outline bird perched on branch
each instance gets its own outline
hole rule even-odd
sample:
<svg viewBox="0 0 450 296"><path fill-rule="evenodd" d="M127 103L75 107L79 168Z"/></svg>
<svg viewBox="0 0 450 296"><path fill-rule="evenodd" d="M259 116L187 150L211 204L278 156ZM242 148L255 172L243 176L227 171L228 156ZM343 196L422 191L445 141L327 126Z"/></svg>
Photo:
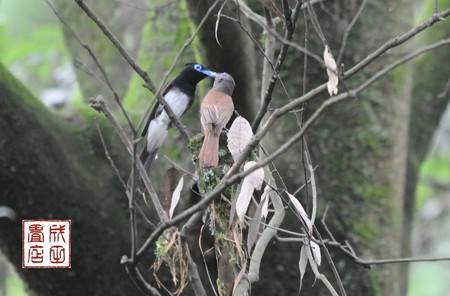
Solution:
<svg viewBox="0 0 450 296"><path fill-rule="evenodd" d="M217 73L209 70L197 63L190 63L185 66L175 78L167 85L162 94L167 103L170 107L177 118L180 118L187 109L192 105L195 95L196 84L207 77L215 77ZM140 158L143 163L146 170L148 172L159 148L166 137L168 129L171 125L171 120L161 104L158 102L154 107L151 113L142 135L143 136L147 135L147 141L145 147L142 152Z"/></svg>
<svg viewBox="0 0 450 296"><path fill-rule="evenodd" d="M218 73L215 78L214 84L211 90L207 93L202 102L200 109L201 122L204 133L204 139L202 147L199 154L199 162L201 167L217 167L219 160L219 141L221 132L232 116L234 109L233 102L231 96L233 92L235 85L233 77L226 73Z"/></svg>

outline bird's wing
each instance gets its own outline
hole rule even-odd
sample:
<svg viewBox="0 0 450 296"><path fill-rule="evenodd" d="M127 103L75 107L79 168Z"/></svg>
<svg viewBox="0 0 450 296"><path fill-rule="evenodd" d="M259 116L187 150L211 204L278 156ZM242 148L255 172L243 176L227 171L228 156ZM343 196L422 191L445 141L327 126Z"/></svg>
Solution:
<svg viewBox="0 0 450 296"><path fill-rule="evenodd" d="M201 122L203 126L209 125L211 124L215 124L219 115L219 111L216 104L216 100L217 96L220 93L209 91L205 96L200 107Z"/></svg>
<svg viewBox="0 0 450 296"><path fill-rule="evenodd" d="M143 137L145 136L148 130L149 125L150 121L154 119L156 117L162 112L164 108L162 106L158 101L153 108L147 121L143 131L141 135ZM162 93L162 96L165 96L172 86L173 86L175 78L173 78L165 87Z"/></svg>
<svg viewBox="0 0 450 296"><path fill-rule="evenodd" d="M232 115L234 108L231 96L221 92L212 92L210 91L205 97L201 106L201 120L203 125L207 125L212 124L216 127L215 130L219 133L227 123Z"/></svg>

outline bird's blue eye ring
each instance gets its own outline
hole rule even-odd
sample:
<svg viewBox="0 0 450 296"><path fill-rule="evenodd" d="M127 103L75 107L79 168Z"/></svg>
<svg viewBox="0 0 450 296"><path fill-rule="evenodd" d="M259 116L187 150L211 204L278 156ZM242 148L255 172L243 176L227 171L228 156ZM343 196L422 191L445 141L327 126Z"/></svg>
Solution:
<svg viewBox="0 0 450 296"><path fill-rule="evenodd" d="M194 67L195 70L200 71L202 70L202 66L199 64L195 64Z"/></svg>

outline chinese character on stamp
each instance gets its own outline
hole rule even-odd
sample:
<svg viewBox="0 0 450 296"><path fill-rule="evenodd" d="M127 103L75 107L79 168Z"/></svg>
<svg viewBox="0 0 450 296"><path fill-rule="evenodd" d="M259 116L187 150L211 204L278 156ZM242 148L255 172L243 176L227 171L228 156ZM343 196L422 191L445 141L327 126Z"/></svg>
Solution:
<svg viewBox="0 0 450 296"><path fill-rule="evenodd" d="M23 268L71 268L71 220L22 220L22 264Z"/></svg>

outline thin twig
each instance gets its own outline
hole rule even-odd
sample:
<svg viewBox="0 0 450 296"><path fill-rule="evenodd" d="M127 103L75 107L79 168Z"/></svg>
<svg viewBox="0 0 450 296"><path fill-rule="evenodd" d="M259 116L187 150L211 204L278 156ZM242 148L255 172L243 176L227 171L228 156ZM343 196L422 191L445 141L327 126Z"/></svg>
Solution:
<svg viewBox="0 0 450 296"><path fill-rule="evenodd" d="M345 72L344 77L348 78L355 74L386 52L390 49L402 44L418 34L424 30L445 18L450 15L450 8L440 13L432 16L421 24L415 27L401 35L393 38L373 52L360 62L349 70Z"/></svg>
<svg viewBox="0 0 450 296"><path fill-rule="evenodd" d="M90 101L90 106L97 111L103 113L113 127L116 132L130 154L133 155L135 154L135 150L133 149L133 145L130 141L125 132L112 114L108 107L106 105L102 97L98 96L96 99L92 98ZM167 214L164 210L152 185L150 181L143 165L141 161L138 157L132 157L136 161L132 165L136 164L140 175L147 189L150 194L154 207L160 218L163 221L168 219Z"/></svg>
<svg viewBox="0 0 450 296"><path fill-rule="evenodd" d="M233 165L227 173L214 189L205 196L200 202L174 217L173 219L162 222L152 234L148 238L141 248L138 250L136 258L137 260L145 254L148 249L156 240L160 236L164 230L189 217L193 214L205 208L224 190L230 185L236 182L257 168L264 166L270 161L279 155L273 154L262 161L252 168L241 173L237 173L239 168L248 155L256 146L267 132L269 127L275 122L276 118L288 112L296 104L301 104L321 91L325 89L324 85L311 91L296 102L288 104L282 108L275 110L267 122L262 126L260 131L254 136L243 152L240 158ZM315 121L322 112L330 106L350 97L348 92L332 98L324 102L309 119L305 124L302 130L294 136L294 142L303 136L303 135ZM292 143L287 146L283 145L283 150L277 150L277 152L284 151L290 147ZM404 39L403 42L419 32L420 30L416 32L408 38ZM430 26L437 20L428 22ZM320 90L321 87L324 89Z"/></svg>
<svg viewBox="0 0 450 296"><path fill-rule="evenodd" d="M264 18L261 17L256 19L250 19L252 20L259 25L273 36L280 42L285 45L288 45L301 52L308 55L309 56L316 60L321 64L324 65L324 63L321 57L303 47L296 43L286 39L278 33L275 29L268 26L267 25L264 19ZM244 13L244 15L250 11L252 10L243 2L239 2L238 4L240 11ZM295 9L293 14L294 15L295 13Z"/></svg>
<svg viewBox="0 0 450 296"><path fill-rule="evenodd" d="M101 73L108 89L112 93L114 98L126 120L131 130L135 133L135 129L128 115L121 102L117 93L112 85L106 72L100 63L97 57L89 46L89 45L82 41L73 29L69 25L59 13L49 0L44 0L59 20L64 26L70 34L74 37L78 44L86 50ZM100 80L102 83L104 81Z"/></svg>
<svg viewBox="0 0 450 296"><path fill-rule="evenodd" d="M311 91L299 100L294 101L274 111L267 121L261 128L252 138L248 145L244 149L238 160L233 165L224 177L224 183L232 182L241 179L257 169L265 166L285 152L293 145L301 139L305 133L324 111L330 107L347 99L352 98L384 75L398 66L426 52L448 44L450 43L450 39L446 39L426 47L422 48L390 65L377 73L372 77L355 89L333 97L322 103L305 123L302 129L291 137L269 156L262 160L257 162L258 163L247 170L240 173L235 174L237 167L241 165L252 150L259 144L261 140L270 128L279 117L286 113L291 109L315 96L320 90L322 86ZM222 181L217 186L222 185Z"/></svg>
<svg viewBox="0 0 450 296"><path fill-rule="evenodd" d="M325 255L334 275L339 288L340 292L342 296L346 296L347 294L343 285L343 283L339 274L329 251L324 242L320 233L314 225L314 231L318 238L324 251Z"/></svg>
<svg viewBox="0 0 450 296"><path fill-rule="evenodd" d="M169 6L179 1L180 0L170 0L165 3L159 5L151 6L153 7L137 5L132 4L128 1L124 0L124 1L117 0L113 0L117 3L140 11L157 11L161 9Z"/></svg>
<svg viewBox="0 0 450 296"><path fill-rule="evenodd" d="M202 217L203 212L198 212L192 216L182 228L180 237L183 245L183 250L185 250L185 256L187 257L188 271L188 277L196 296L205 296L207 295L203 284L199 275L196 263L192 259L189 251L189 247L187 242L187 238L191 235L192 229L196 223L200 221Z"/></svg>
<svg viewBox="0 0 450 296"><path fill-rule="evenodd" d="M161 295L158 290L149 284L142 275L139 270L135 267L130 268L126 265L126 270L132 280L139 289L145 294L149 294L153 296L161 296ZM124 258L122 258L123 262Z"/></svg>
<svg viewBox="0 0 450 296"><path fill-rule="evenodd" d="M349 34L357 20L358 20L364 9L368 1L369 0L362 0L362 2L358 10L354 16L352 20L346 29L341 43L341 47L336 61L337 65L341 64L343 53L346 47L347 41Z"/></svg>
<svg viewBox="0 0 450 296"><path fill-rule="evenodd" d="M312 5L324 2L325 1L327 0L311 0L309 1L311 5ZM301 6L301 9L307 9L307 4L306 6L304 2Z"/></svg>
<svg viewBox="0 0 450 296"><path fill-rule="evenodd" d="M322 41L324 45L327 43L325 36L322 30L316 14L313 7L312 6L310 0L305 0L307 4L307 9L309 13L312 25L319 37Z"/></svg>
<svg viewBox="0 0 450 296"><path fill-rule="evenodd" d="M208 10L203 18L200 22L195 31L185 42L175 56L171 65L164 75L159 87L155 94L156 98L161 102L158 98L158 95L162 90L170 74L174 70L175 66L182 54L189 46L193 41L202 27L217 5L221 0L216 0L211 6ZM149 107L146 112L138 126L139 131L144 128L144 124L148 122L148 117L150 116L151 108ZM188 142L190 138L187 131L184 126L181 126L184 132L182 134L186 142Z"/></svg>
<svg viewBox="0 0 450 296"><path fill-rule="evenodd" d="M252 124L252 129L255 133L258 128L267 111L267 109L271 101L273 91L286 57L289 46L284 43L279 54L275 63L275 67L273 71L272 76L268 85L265 92L264 97L261 103L260 107L254 120ZM285 20L285 24L286 28L284 39L290 41L293 37L295 29L295 24L297 20L300 11L299 6L301 0L297 1L297 6L292 13L292 18L289 14L289 18ZM270 31L270 28L267 29Z"/></svg>
<svg viewBox="0 0 450 296"><path fill-rule="evenodd" d="M316 277L322 281L327 288L331 295L335 296L339 296L332 285L331 284L325 276L319 272L317 265L313 257L310 246L306 248L307 251L308 261L310 264L311 268L313 271Z"/></svg>
<svg viewBox="0 0 450 296"><path fill-rule="evenodd" d="M169 117L171 121L178 129L187 142L189 140L189 136L186 130L182 125L176 116L173 111L164 98L161 94L157 92L157 89L151 78L149 77L148 73L143 70L135 61L113 33L110 31L102 21L90 8L83 0L74 0L86 14L90 18L91 18L103 32L134 70L145 82L144 86L148 89L153 93L154 93L157 99L164 108Z"/></svg>
<svg viewBox="0 0 450 296"><path fill-rule="evenodd" d="M335 241L335 239L332 233L329 229L326 223L326 220L329 208L329 203L328 203L324 211L323 215L321 219L321 222L324 228L331 240Z"/></svg>
<svg viewBox="0 0 450 296"><path fill-rule="evenodd" d="M247 294L251 286L247 283L253 283L259 281L259 274L261 261L268 244L272 238L276 235L277 230L271 227L278 228L281 224L284 219L285 213L283 203L280 197L276 193L272 197L272 202L275 209L275 213L269 223L269 227L265 229L256 243L256 244L251 257L248 274L247 273L246 281L241 281L237 286L235 291L236 295L245 295L245 291Z"/></svg>
<svg viewBox="0 0 450 296"><path fill-rule="evenodd" d="M324 244L334 247L339 249L351 258L357 263L365 267L365 268L369 268L374 265L398 264L406 263L425 262L433 262L446 261L450 261L450 257L421 258L416 258L412 257L408 258L396 258L382 259L368 260L358 257L348 243L345 246L340 243L336 241L330 241L324 240ZM346 249L349 248L350 250Z"/></svg>
<svg viewBox="0 0 450 296"><path fill-rule="evenodd" d="M118 169L113 160L110 154L103 136L103 134L97 121L98 120L94 120L94 123L95 125L101 141L105 154L105 155L114 171L120 182L124 188L125 189L127 188L126 184L121 176L119 169Z"/></svg>
<svg viewBox="0 0 450 296"><path fill-rule="evenodd" d="M305 152L305 157L308 169L310 175L311 189L312 207L311 216L310 218L313 225L316 217L317 207L317 193L314 170L312 166L310 156L307 150Z"/></svg>

